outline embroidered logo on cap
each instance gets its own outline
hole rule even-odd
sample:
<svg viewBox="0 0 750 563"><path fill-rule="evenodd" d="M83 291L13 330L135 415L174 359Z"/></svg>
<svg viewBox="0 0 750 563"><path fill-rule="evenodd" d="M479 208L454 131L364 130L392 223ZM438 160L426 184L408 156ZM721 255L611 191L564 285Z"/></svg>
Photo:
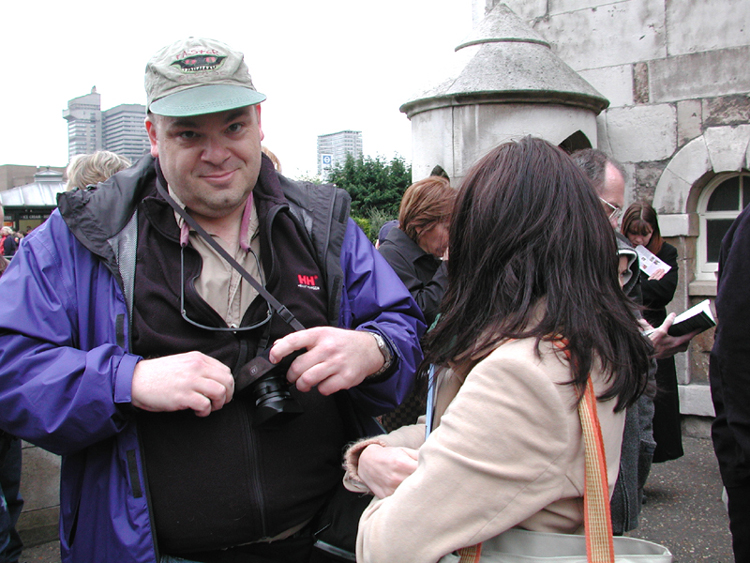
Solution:
<svg viewBox="0 0 750 563"><path fill-rule="evenodd" d="M215 49L198 47L183 51L178 55L178 59L171 63L172 66L179 68L182 72L189 73L204 71L213 71L219 69L226 58L226 55L221 55L219 51Z"/></svg>

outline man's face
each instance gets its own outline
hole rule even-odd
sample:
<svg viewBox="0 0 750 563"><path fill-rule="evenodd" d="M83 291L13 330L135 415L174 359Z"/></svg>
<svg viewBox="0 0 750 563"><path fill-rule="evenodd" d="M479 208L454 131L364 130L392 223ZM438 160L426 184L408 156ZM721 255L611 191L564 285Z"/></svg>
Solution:
<svg viewBox="0 0 750 563"><path fill-rule="evenodd" d="M263 135L260 123L260 106L248 106L243 108L216 113L187 117L151 116L146 122L153 156L159 158L161 169L169 185L182 202L194 214L215 219L226 217L242 207L257 181L261 164L261 143Z"/></svg>
<svg viewBox="0 0 750 563"><path fill-rule="evenodd" d="M607 162L605 170L605 177L601 192L599 195L603 201L602 205L606 214L609 218L613 228L617 230L624 205L625 183L623 176L613 165Z"/></svg>

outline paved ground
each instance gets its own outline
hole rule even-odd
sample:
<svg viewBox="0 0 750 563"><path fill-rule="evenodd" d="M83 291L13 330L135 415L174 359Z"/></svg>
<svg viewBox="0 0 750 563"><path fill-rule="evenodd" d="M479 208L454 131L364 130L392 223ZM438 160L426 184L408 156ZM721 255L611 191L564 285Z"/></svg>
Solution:
<svg viewBox="0 0 750 563"><path fill-rule="evenodd" d="M686 455L678 460L654 465L646 489L646 503L643 508L641 526L631 535L658 542L667 546L674 555L674 563L706 562L711 563L734 563L726 513L720 498L722 490L717 465L709 439L685 437L684 442ZM26 549L21 558L22 563L60 563L59 547L57 541Z"/></svg>
<svg viewBox="0 0 750 563"><path fill-rule="evenodd" d="M660 464L654 464L645 489L646 501L641 514L641 525L631 535L666 545L674 554L674 563L708 562L713 563L734 563L726 511L721 500L722 486L710 439L691 438L685 437L683 441L686 455L677 460Z"/></svg>

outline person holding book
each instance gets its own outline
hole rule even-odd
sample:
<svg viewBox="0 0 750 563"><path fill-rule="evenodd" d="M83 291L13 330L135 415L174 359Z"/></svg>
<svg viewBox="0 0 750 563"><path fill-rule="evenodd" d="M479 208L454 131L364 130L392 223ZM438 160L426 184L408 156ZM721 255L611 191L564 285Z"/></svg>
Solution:
<svg viewBox="0 0 750 563"><path fill-rule="evenodd" d="M636 202L629 206L623 217L621 231L629 240L634 247L643 247L667 266L659 267L650 275L641 269L640 280L645 319L654 327L660 326L667 317L666 307L673 299L678 281L677 249L661 237L656 210L648 203ZM654 402L653 432L656 443L653 459L656 463L677 459L683 455L678 387L674 356L657 359L658 367L656 374L657 392Z"/></svg>

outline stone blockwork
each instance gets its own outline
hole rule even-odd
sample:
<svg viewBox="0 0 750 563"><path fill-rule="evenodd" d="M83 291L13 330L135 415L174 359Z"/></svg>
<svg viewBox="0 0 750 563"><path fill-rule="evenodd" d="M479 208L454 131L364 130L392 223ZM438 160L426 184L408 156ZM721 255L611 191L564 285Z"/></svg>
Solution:
<svg viewBox="0 0 750 563"><path fill-rule="evenodd" d="M748 26L748 0L672 0L665 3L668 40L668 52L670 56L701 52L706 52L735 47L747 46L750 42L750 26Z"/></svg>
<svg viewBox="0 0 750 563"><path fill-rule="evenodd" d="M650 104L618 108L614 108L603 113L598 119L599 123L604 122L611 153L618 160L628 162L634 162L661 160L668 158L675 152L677 136L676 121L676 108L670 104Z"/></svg>
<svg viewBox="0 0 750 563"><path fill-rule="evenodd" d="M667 161L658 161L654 162L640 162L635 167L635 177L633 199L635 201L652 201L658 181L667 165Z"/></svg>
<svg viewBox="0 0 750 563"><path fill-rule="evenodd" d="M650 99L655 103L746 93L750 90L750 73L737 71L745 66L750 57L750 46L717 51L696 53L675 57L649 61Z"/></svg>
<svg viewBox="0 0 750 563"><path fill-rule="evenodd" d="M684 100L677 103L677 145L681 148L690 141L703 133L702 107L701 100Z"/></svg>
<svg viewBox="0 0 750 563"><path fill-rule="evenodd" d="M703 128L713 127L725 125L735 126L750 123L750 96L746 94L741 95L723 96L701 100L702 124Z"/></svg>

